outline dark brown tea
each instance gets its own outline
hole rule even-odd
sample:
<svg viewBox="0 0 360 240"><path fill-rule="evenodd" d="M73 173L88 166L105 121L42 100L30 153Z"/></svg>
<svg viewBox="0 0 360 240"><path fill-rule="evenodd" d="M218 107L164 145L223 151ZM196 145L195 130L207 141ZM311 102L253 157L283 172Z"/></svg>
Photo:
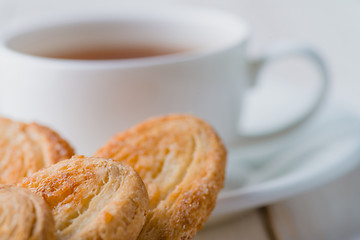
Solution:
<svg viewBox="0 0 360 240"><path fill-rule="evenodd" d="M51 58L65 59L80 60L106 60L125 59L144 58L151 57L160 56L178 53L185 51L180 49L175 49L146 46L135 47L121 46L102 46L97 46L90 48L85 48L74 50L67 50L59 52L51 53L41 55L43 56Z"/></svg>

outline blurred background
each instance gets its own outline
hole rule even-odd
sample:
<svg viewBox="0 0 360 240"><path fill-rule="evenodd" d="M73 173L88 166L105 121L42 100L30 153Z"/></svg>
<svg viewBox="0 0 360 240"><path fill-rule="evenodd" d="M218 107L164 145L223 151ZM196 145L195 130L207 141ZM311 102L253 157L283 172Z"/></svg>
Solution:
<svg viewBox="0 0 360 240"><path fill-rule="evenodd" d="M264 50L274 44L290 41L304 42L314 45L326 59L330 69L333 82L331 90L331 98L345 103L360 113L360 97L358 91L360 87L360 1L356 0L301 0L296 1L274 0L172 0L172 2L189 3L204 6L211 6L227 10L235 13L248 22L252 29L252 38L249 48L249 55L258 55ZM128 1L110 0L64 0L60 1L38 0L0 0L0 28L49 17L88 13L98 14L111 12L116 13L116 9L120 7ZM293 64L287 62L271 69L273 75L280 75L284 79L300 86L308 84L311 73L308 66L294 60ZM160 5L166 1L152 1L154 5Z"/></svg>
<svg viewBox="0 0 360 240"><path fill-rule="evenodd" d="M277 0L179 0L166 1L150 0L156 6L171 2L176 3L185 3L202 6L219 8L236 14L246 21L252 28L252 35L249 47L249 55L255 57L275 45L290 42L306 43L316 48L325 59L329 68L332 83L329 96L330 101L347 107L352 111L360 115L360 97L358 91L360 87L360 0L299 0L295 1ZM309 106L313 100L319 82L317 73L309 62L299 58L287 59L279 61L266 70L266 74L261 78L261 84L251 93L245 108L245 117L242 124L244 129L250 131L254 129L261 131L276 125L281 126L284 122L288 122ZM62 17L77 15L92 15L116 14L117 10L128 3L127 1L111 0L69 0L57 1L35 0L0 0L0 30L38 21L45 21L50 18ZM269 122L269 116L278 115L286 111L288 116L282 117L281 122L274 118L275 123ZM142 1L130 1L141 5ZM149 0L143 2L149 3Z"/></svg>

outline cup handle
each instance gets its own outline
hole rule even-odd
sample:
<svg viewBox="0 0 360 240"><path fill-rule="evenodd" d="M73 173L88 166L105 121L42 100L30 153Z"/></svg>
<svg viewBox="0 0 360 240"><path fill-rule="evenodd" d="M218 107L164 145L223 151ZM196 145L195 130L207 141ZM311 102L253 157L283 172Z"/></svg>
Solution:
<svg viewBox="0 0 360 240"><path fill-rule="evenodd" d="M270 132L254 134L241 134L241 138L244 140L252 140L265 139L269 138L286 133L295 129L300 126L313 116L316 111L320 108L327 94L330 85L329 74L324 61L317 52L312 47L302 44L287 44L271 48L267 51L261 56L249 62L249 78L250 80L249 85L254 86L257 82L259 78L259 74L265 66L274 61L280 59L284 57L293 56L304 56L314 64L316 65L319 71L321 79L321 84L315 100L309 108L295 120L288 123L283 126L279 129Z"/></svg>

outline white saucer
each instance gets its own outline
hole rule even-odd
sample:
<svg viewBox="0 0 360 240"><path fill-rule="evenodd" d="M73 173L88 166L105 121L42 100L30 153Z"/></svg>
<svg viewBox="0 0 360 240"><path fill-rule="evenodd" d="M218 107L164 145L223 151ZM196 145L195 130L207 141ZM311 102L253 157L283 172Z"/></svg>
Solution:
<svg viewBox="0 0 360 240"><path fill-rule="evenodd" d="M327 103L317 115L305 125L291 134L253 146L229 150L229 155L225 188L220 194L217 205L210 218L210 222L222 219L228 215L273 203L320 186L345 174L360 164L360 121L357 115L334 103Z"/></svg>

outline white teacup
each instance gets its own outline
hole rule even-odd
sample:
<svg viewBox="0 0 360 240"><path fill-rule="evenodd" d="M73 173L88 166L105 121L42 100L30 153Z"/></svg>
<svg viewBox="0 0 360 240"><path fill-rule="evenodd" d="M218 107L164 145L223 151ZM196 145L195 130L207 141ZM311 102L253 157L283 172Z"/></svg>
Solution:
<svg viewBox="0 0 360 240"><path fill-rule="evenodd" d="M204 119L214 126L228 146L232 146L242 137L238 127L241 116L241 104L246 90L255 83L257 75L263 66L274 59L292 54L304 54L318 66L322 74L322 87L314 104L306 113L280 130L286 130L302 123L317 110L325 95L328 81L323 62L313 49L303 46L289 46L272 51L255 60L250 60L246 53L249 36L249 26L236 16L218 10L193 7L168 6L142 9L134 8L122 9L116 16L71 18L53 21L12 31L3 38L0 48L0 109L1 115L20 120L37 121L53 128L72 143L79 154L91 154L114 134L150 117L170 113L191 113ZM116 56L118 48L125 48L127 56ZM94 58L98 60L90 60L86 58ZM116 54L111 56L105 54Z"/></svg>

